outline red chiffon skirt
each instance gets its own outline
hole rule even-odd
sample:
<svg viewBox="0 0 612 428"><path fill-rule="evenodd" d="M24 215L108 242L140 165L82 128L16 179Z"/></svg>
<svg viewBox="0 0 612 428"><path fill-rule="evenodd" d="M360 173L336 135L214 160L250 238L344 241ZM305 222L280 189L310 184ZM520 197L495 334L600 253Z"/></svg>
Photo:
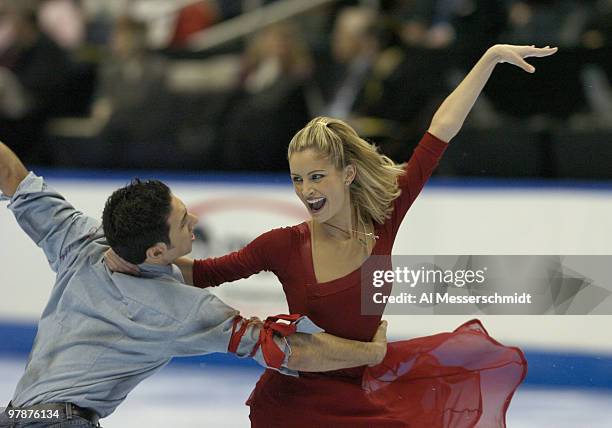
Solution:
<svg viewBox="0 0 612 428"><path fill-rule="evenodd" d="M406 427L429 428L492 428L505 427L505 416L513 394L526 375L527 364L521 349L504 346L491 338L478 320L471 320L452 332L388 344L388 352L383 362L377 366L317 374L301 373L299 379L268 370L262 375L248 401L252 426L256 428L290 427L295 428L336 427Z"/></svg>

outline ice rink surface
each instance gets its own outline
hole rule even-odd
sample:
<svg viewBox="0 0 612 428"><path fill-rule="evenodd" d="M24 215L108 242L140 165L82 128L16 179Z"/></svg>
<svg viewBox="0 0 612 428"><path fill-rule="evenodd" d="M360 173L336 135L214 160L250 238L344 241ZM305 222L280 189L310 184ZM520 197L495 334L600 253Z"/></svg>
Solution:
<svg viewBox="0 0 612 428"><path fill-rule="evenodd" d="M249 427L248 409L244 404L259 376L259 370L247 368L227 368L220 366L205 367L173 365L164 369L138 386L114 414L103 420L103 428L125 428L142 427L155 428L178 427L217 427L230 428ZM507 420L509 428L610 428L612 423L612 391L589 389L544 389L529 387L521 387L515 396L509 410ZM3 358L0 363L0 406L4 406L10 399L16 384L23 371L24 360Z"/></svg>

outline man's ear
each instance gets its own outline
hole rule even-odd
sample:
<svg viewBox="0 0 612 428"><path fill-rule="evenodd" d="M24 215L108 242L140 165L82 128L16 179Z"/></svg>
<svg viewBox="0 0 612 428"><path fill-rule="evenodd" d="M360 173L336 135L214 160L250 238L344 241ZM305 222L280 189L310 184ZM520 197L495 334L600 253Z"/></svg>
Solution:
<svg viewBox="0 0 612 428"><path fill-rule="evenodd" d="M159 242L152 246L147 249L146 254L147 260L152 261L158 261L162 260L164 256L168 249L165 243Z"/></svg>

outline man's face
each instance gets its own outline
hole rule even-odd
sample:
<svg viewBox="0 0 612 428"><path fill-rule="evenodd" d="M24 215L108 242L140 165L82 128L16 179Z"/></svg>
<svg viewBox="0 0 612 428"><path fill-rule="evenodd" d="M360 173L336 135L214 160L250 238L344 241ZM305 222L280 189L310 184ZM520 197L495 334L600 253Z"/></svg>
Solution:
<svg viewBox="0 0 612 428"><path fill-rule="evenodd" d="M195 226L198 222L198 218L194 215L188 212L187 208L183 202L172 194L171 211L168 218L170 243L163 257L168 264L172 263L178 258L188 254L192 251L192 243L195 238L193 232Z"/></svg>

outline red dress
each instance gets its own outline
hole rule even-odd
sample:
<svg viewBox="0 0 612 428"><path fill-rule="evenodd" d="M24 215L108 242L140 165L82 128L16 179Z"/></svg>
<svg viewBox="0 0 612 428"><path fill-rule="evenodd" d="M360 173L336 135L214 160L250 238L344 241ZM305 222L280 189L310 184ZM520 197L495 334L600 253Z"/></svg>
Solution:
<svg viewBox="0 0 612 428"><path fill-rule="evenodd" d="M278 427L419 427L488 428L505 426L505 414L513 393L526 375L526 361L520 349L504 347L489 337L479 321L472 320L452 332L388 344L387 356L379 366L361 367L322 373L301 373L297 379L267 369L258 382L248 401L252 426L269 428ZM361 315L361 275L358 269L341 278L323 283L316 282L312 258L310 234L307 222L295 226L276 229L265 233L240 250L222 257L194 261L193 273L195 286L208 287L247 277L264 270L274 272L283 286L290 312L305 315L330 334L359 341L370 341L377 329L381 316ZM375 234L379 236L372 251L372 255L390 255L397 231L406 213L436 166L447 145L430 134L425 134L405 168L407 172L398 180L402 193L395 201L392 216L381 225L375 224Z"/></svg>

